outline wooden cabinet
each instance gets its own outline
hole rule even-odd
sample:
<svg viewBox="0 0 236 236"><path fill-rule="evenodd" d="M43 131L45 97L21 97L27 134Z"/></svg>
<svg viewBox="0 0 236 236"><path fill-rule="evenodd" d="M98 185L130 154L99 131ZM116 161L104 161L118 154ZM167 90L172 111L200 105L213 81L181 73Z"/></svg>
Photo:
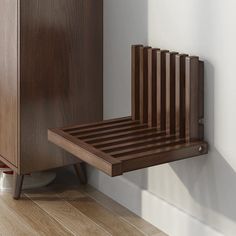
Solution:
<svg viewBox="0 0 236 236"><path fill-rule="evenodd" d="M103 44L103 0L0 0L0 159L9 166L19 175L59 167L75 163L79 161L47 141L47 129L51 127L59 127L74 124L102 120L102 92L103 60L102 56Z"/></svg>

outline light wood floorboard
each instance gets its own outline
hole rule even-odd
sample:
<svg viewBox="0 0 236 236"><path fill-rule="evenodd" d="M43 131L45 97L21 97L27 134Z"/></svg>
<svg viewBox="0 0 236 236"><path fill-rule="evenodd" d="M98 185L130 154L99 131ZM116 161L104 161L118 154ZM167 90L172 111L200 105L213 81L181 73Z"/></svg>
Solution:
<svg viewBox="0 0 236 236"><path fill-rule="evenodd" d="M88 217L94 221L103 228L104 228L112 234L112 235L117 236L121 235L138 236L142 236L146 235L144 234L135 227L122 219L122 217L121 217L115 213L104 207L94 200L88 196L84 194L81 190L73 189L75 190L68 190L61 193L60 194L61 197L67 201L77 209L81 212L82 212Z"/></svg>
<svg viewBox="0 0 236 236"><path fill-rule="evenodd" d="M168 236L162 232L158 229L135 214L130 211L104 194L98 191L92 187L88 185L83 188L83 189L90 197L94 199L98 202L104 207L109 209L114 212L127 222L135 227L148 236Z"/></svg>
<svg viewBox="0 0 236 236"><path fill-rule="evenodd" d="M10 193L5 193L0 195L0 201L4 203L15 215L18 219L24 220L24 224L29 225L32 230L38 234L41 235L58 235L65 236L74 235L68 231L64 227L51 217L31 200L25 196L22 196L21 200L17 201L13 200Z"/></svg>
<svg viewBox="0 0 236 236"><path fill-rule="evenodd" d="M100 192L89 186L80 186L76 180L74 175L68 179L70 183L64 182L65 176L63 173L63 178L48 187L35 190L24 191L20 200L13 200L11 194L7 192L0 192L0 236L32 236L36 235L49 236L65 236L69 235L82 236L168 236L127 209Z"/></svg>

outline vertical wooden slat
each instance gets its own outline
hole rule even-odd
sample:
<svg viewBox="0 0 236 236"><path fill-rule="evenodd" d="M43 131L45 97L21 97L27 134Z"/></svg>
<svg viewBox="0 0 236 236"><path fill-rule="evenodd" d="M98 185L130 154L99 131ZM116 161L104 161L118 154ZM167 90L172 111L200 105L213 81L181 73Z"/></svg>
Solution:
<svg viewBox="0 0 236 236"><path fill-rule="evenodd" d="M166 50L160 50L162 51L157 51L157 82L156 86L157 90L157 129L159 130L163 130L163 132L166 128L166 53L168 53L168 51Z"/></svg>
<svg viewBox="0 0 236 236"><path fill-rule="evenodd" d="M186 133L186 138L188 141L192 141L200 139L199 138L199 61L198 57L187 57L186 60L186 102L185 100L186 108L186 120L185 118L186 124Z"/></svg>
<svg viewBox="0 0 236 236"><path fill-rule="evenodd" d="M147 123L148 119L148 86L147 69L148 68L147 64L147 53L148 49L147 47L145 48L140 48L140 70L140 110L140 124Z"/></svg>
<svg viewBox="0 0 236 236"><path fill-rule="evenodd" d="M152 114L151 116L149 115L149 116L151 120L149 120L149 126L156 127L157 127L158 130L160 130L160 124L161 123L157 124L157 76L158 72L157 57L157 53L161 50L156 48L152 50L152 78L150 82L149 83L149 114ZM151 106L150 104L151 102Z"/></svg>
<svg viewBox="0 0 236 236"><path fill-rule="evenodd" d="M199 61L199 90L198 88L199 96L199 139L202 140L204 139L204 127L203 123L204 113L204 63L203 61Z"/></svg>
<svg viewBox="0 0 236 236"><path fill-rule="evenodd" d="M171 53L166 53L166 130L167 134L174 134L175 132L175 104L175 78L175 56L178 54L175 52L169 52Z"/></svg>
<svg viewBox="0 0 236 236"><path fill-rule="evenodd" d="M142 45L133 45L132 48L132 71L132 86L131 84L132 92L132 119L135 120L139 120L140 116L140 75L140 51L142 47Z"/></svg>
<svg viewBox="0 0 236 236"><path fill-rule="evenodd" d="M165 131L169 134L177 134L182 138L186 137L186 139L190 141L203 138L203 125L199 124L199 122L203 117L203 76L204 64L196 57L190 57L184 54L180 55L174 52L170 52L166 50L153 49L150 47L144 47L141 45L134 45L132 48L132 116L133 120L138 120L142 123L147 123L151 127L157 127L157 130Z"/></svg>
<svg viewBox="0 0 236 236"><path fill-rule="evenodd" d="M176 110L175 118L176 128L176 132L179 136L180 138L184 138L185 136L185 65L186 57L189 55L184 54L183 54L176 55L176 70L175 68L176 75L175 79L176 87L176 106L175 104Z"/></svg>
<svg viewBox="0 0 236 236"><path fill-rule="evenodd" d="M157 130L161 130L161 51L157 50L159 51L155 51L156 63L156 96L156 120L157 118L156 124Z"/></svg>
<svg viewBox="0 0 236 236"><path fill-rule="evenodd" d="M147 71L148 77L148 123L149 127L153 127L156 126L156 57L154 51L157 49L153 50L150 48L148 49L147 50L147 61L148 73Z"/></svg>

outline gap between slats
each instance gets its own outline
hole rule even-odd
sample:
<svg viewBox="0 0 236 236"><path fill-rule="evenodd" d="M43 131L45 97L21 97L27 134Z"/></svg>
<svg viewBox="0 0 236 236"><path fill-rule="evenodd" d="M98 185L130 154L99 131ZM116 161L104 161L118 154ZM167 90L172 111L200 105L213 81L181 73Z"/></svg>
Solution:
<svg viewBox="0 0 236 236"><path fill-rule="evenodd" d="M131 155L139 153L145 152L162 148L167 146L169 147L174 145L181 144L185 143L185 139L175 139L171 140L163 140L162 142L158 142L154 144L149 144L141 146L123 150L109 153L111 156L116 158L119 157Z"/></svg>
<svg viewBox="0 0 236 236"><path fill-rule="evenodd" d="M121 143L123 144L111 145L106 147L100 148L102 151L107 152L112 152L122 150L133 147L140 146L148 144L150 144L165 140L172 139L176 137L175 135L170 135L166 136L167 135L163 136L156 136L149 138L144 138L140 140L137 140L129 142Z"/></svg>
<svg viewBox="0 0 236 236"><path fill-rule="evenodd" d="M96 142L98 143L92 144L97 148L99 148L108 147L112 145L117 145L129 142L133 142L145 139L154 138L158 136L164 136L165 134L165 132L160 132L153 129L150 132L146 133L131 135L127 137L117 138L116 138L109 140L101 142Z"/></svg>
<svg viewBox="0 0 236 236"><path fill-rule="evenodd" d="M201 142L194 142L188 143L184 142L179 144L168 145L165 147L159 148L152 150L148 150L141 152L141 151L134 154L117 157L117 159L121 161L121 162L133 160L140 158L144 158L148 156L156 157L158 160L158 154L162 154L166 153L180 149L182 149L190 147L194 147L196 148L198 153L201 154L206 153L207 148L207 144L205 142L204 144ZM201 152L198 151L199 147L203 147L203 151ZM183 152L187 155L184 151L183 149ZM176 157L175 159L177 159Z"/></svg>
<svg viewBox="0 0 236 236"><path fill-rule="evenodd" d="M109 124L122 123L122 122L131 121L132 119L132 117L121 117L123 118L118 118L106 120L96 122L87 124L83 124L71 126L69 127L63 128L61 129L65 132L69 132L68 133L75 130L81 130L94 127L98 127Z"/></svg>
<svg viewBox="0 0 236 236"><path fill-rule="evenodd" d="M101 131L110 130L118 128L126 127L127 126L139 124L139 121L127 121L125 122L118 123L112 124L114 123L110 124L105 124L98 127L87 128L80 130L74 130L70 132L69 133L74 136L75 135L79 134L80 135L88 133L97 132Z"/></svg>
<svg viewBox="0 0 236 236"><path fill-rule="evenodd" d="M123 127L111 129L107 131L108 130L102 131L95 131L88 134L82 135L77 135L76 138L82 139L86 139L100 137L102 138L103 136L117 134L128 131L143 129L143 128L148 127L144 124L139 124L135 125L130 125L126 127Z"/></svg>
<svg viewBox="0 0 236 236"><path fill-rule="evenodd" d="M139 130L123 132L121 133L109 135L102 137L94 138L84 139L84 141L90 144L94 144L110 140L119 138L130 137L134 137L141 134L141 135L149 133L156 131L156 129L154 128L148 128L147 126L144 128Z"/></svg>

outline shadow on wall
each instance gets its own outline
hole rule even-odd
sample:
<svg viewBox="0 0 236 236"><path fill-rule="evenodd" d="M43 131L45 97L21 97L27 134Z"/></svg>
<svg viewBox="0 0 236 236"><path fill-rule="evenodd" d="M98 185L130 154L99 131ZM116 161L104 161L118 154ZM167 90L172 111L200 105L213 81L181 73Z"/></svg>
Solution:
<svg viewBox="0 0 236 236"><path fill-rule="evenodd" d="M125 174L124 177L118 177L120 181L116 181L118 178L110 178L93 170L90 172L95 185L100 187L102 191L104 186L109 186L109 194L122 204L127 202L126 196L122 196L121 192L130 192L126 184L120 184L127 180L132 184L136 185L138 190L131 193L130 199L134 199L128 208L142 215L142 197L139 190L143 189L148 191L181 209L191 215L211 226L226 231L236 232L235 224L236 220L235 202L236 194L236 173L220 154L216 149L214 144L215 108L215 80L215 69L212 60L208 60L204 59L206 52L214 52L216 48L212 47L211 37L205 39L206 34L212 34L211 29L211 24L216 18L209 19L209 13L214 17L214 12L207 12L211 6L207 6L199 1L193 2L205 7L198 10L191 0L188 2L193 7L192 11L197 15L191 15L189 11L190 22L187 28L194 28L194 35L190 37L184 46L189 47L190 51L195 49L200 51L205 63L205 137L210 145L210 153L206 156L193 158L173 163L136 171ZM118 117L129 114L130 110L130 90L130 45L136 43L144 43L148 41L150 27L148 21L148 1L140 0L104 0L104 118ZM170 29L163 30L163 35L169 34L173 27L172 23L179 22L176 18L173 17ZM173 37L165 38L163 44L175 45ZM165 2L158 1L161 5L166 4L169 6L171 1ZM157 38L154 45L149 46L158 47L159 42ZM227 219L231 220L234 223L229 225ZM193 17L196 17L197 21L191 21ZM180 39L183 35L181 30L179 35ZM190 40L194 37L194 42ZM200 12L203 16L199 17ZM203 26L205 31L202 33ZM208 22L207 27L205 23Z"/></svg>
<svg viewBox="0 0 236 236"><path fill-rule="evenodd" d="M106 118L125 116L130 113L131 107L131 93L130 95L131 87L131 44L146 44L148 40L147 6L147 2L143 0L104 0L104 118Z"/></svg>
<svg viewBox="0 0 236 236"><path fill-rule="evenodd" d="M234 205L235 205L236 189L236 174L233 168L228 164L215 147L214 142L214 119L215 109L214 102L215 98L214 89L214 67L207 61L205 61L205 109L208 108L205 112L206 121L205 122L205 129L206 133L205 138L209 142L210 148L209 154L204 158L195 158L177 163L169 164L175 173L185 186L190 194L197 203L213 211L223 215L235 222L236 222L236 213ZM202 212L205 218L209 218L204 212Z"/></svg>
<svg viewBox="0 0 236 236"><path fill-rule="evenodd" d="M236 222L235 200L236 194L236 173L216 149L214 145L214 71L214 67L207 61L205 61L205 109L208 108L205 112L205 138L209 143L210 149L208 155L180 161L164 165L132 172L126 174L125 178L141 188L149 191L161 198L183 210L189 214L210 225L219 229L221 229L221 219L217 218L222 215L234 222ZM183 189L176 180L172 180L177 177L185 187L186 192L182 191ZM230 229L228 230L234 232L235 229Z"/></svg>

